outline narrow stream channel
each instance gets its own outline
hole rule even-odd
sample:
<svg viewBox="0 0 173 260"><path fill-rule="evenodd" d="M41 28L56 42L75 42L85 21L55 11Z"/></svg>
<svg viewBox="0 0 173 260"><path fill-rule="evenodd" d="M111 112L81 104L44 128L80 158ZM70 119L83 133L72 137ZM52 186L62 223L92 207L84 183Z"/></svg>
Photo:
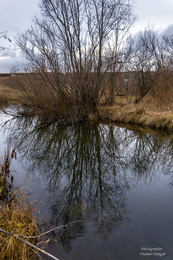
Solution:
<svg viewBox="0 0 173 260"><path fill-rule="evenodd" d="M1 160L6 149L15 149L17 153L17 159L12 161L11 169L14 177L14 187L21 186L25 182L25 191L31 200L38 200L39 217L49 223L49 227L60 226L72 222L70 225L51 234L52 238L45 249L62 260L128 260L149 259L168 259L173 259L173 147L173 137L160 133L151 134L136 128L132 130L110 124L84 124L76 126L59 127L55 124L48 127L41 127L36 120L21 118L10 120L11 116L0 113L0 156ZM81 222L73 222L79 220Z"/></svg>

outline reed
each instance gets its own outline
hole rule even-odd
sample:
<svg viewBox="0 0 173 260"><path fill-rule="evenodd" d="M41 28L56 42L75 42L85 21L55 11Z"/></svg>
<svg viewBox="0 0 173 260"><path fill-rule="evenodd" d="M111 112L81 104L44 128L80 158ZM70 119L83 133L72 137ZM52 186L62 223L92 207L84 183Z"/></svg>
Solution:
<svg viewBox="0 0 173 260"><path fill-rule="evenodd" d="M27 200L26 195L20 190L18 190L17 194L13 195L13 199L10 204L6 202L0 206L0 228L9 232L13 234L17 234L19 235L26 236L27 241L33 244L37 243L37 238L28 238L28 236L34 236L38 234L38 229L36 221L33 216L33 208ZM0 231L0 254L3 259L9 259L13 260L18 259L35 259L36 252L33 248L17 239L15 236L10 236Z"/></svg>
<svg viewBox="0 0 173 260"><path fill-rule="evenodd" d="M10 172L10 166L12 158L16 157L15 149L14 149L11 154L11 157L9 150L6 151L4 155L4 159L3 163L0 164L0 199L7 202L11 200L11 198L10 197L13 180L13 176Z"/></svg>
<svg viewBox="0 0 173 260"><path fill-rule="evenodd" d="M20 259L24 260L29 259L34 259L37 253L37 251L30 246L17 239L17 236L26 236L27 241L33 244L37 243L37 238L30 238L31 236L35 236L38 234L38 230L36 218L34 218L33 213L35 206L30 203L27 198L26 194L20 189L16 190L17 191L12 190L13 178L10 172L10 166L12 158L15 158L16 154L14 149L11 154L8 150L5 154L3 163L1 163L0 180L0 231L4 230L15 235L10 237L8 233L0 232L0 253L1 259L7 259L11 260Z"/></svg>
<svg viewBox="0 0 173 260"><path fill-rule="evenodd" d="M19 259L23 260L36 259L42 259L39 253L41 253L46 256L50 259L58 260L60 259L56 257L37 246L37 243L40 242L40 238L45 236L50 233L60 229L65 228L74 223L81 222L81 220L73 221L61 226L55 227L43 233L39 234L38 224L38 220L33 213L36 209L35 204L30 203L26 195L20 187L16 190L12 189L13 181L13 176L11 175L10 168L11 162L13 158L16 158L16 154L15 149L10 153L8 149L5 153L3 163L0 164L0 259L13 260ZM42 244L46 244L47 240L45 241L41 241Z"/></svg>

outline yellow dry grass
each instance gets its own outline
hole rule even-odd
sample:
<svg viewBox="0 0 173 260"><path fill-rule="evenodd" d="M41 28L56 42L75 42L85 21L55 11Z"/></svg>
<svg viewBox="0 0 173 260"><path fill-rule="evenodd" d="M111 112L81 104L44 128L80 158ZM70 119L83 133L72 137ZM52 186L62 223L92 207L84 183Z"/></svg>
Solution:
<svg viewBox="0 0 173 260"><path fill-rule="evenodd" d="M12 104L15 104L20 102L20 95L18 91L9 86L8 85L10 81L10 77L5 77L1 78L0 76L0 107Z"/></svg>
<svg viewBox="0 0 173 260"><path fill-rule="evenodd" d="M129 102L123 97L118 97L114 106L104 106L99 108L101 120L106 121L126 123L142 125L143 126L151 127L155 129L163 129L168 131L171 132L173 131L173 108L170 104L161 103L161 101L158 105L158 101L152 98L153 97L148 97L141 102L141 103L136 105L132 100Z"/></svg>
<svg viewBox="0 0 173 260"><path fill-rule="evenodd" d="M26 196L23 192L19 191L13 199L11 203L6 203L0 206L0 228L9 232L15 234L25 237L25 239L33 244L36 244L36 239L30 238L28 240L27 236L33 236L38 234L38 230L36 222L32 214L32 209L31 204L27 201ZM31 259L35 259L36 251L26 244L17 239L15 236L11 236L0 231L0 253L1 259L6 259L13 260L20 259L24 260Z"/></svg>
<svg viewBox="0 0 173 260"><path fill-rule="evenodd" d="M13 177L10 172L10 168L11 160L15 158L16 154L15 150L13 150L10 157L10 151L6 151L4 155L4 162L0 164L0 259L7 259L11 260L20 259L24 260L29 259L34 259L36 252L29 246L18 239L18 237L24 237L29 243L36 244L37 240L30 237L38 234L38 230L37 226L36 219L33 215L33 211L35 207L28 201L27 196L23 193L21 189L15 190L17 191L12 190Z"/></svg>

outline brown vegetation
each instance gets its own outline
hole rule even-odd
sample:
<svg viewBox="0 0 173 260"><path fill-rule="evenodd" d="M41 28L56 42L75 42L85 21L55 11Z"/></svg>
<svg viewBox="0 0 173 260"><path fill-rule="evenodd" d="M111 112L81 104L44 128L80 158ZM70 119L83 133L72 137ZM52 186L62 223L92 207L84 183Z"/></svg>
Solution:
<svg viewBox="0 0 173 260"><path fill-rule="evenodd" d="M105 96L100 100L98 112L98 119L106 121L129 123L133 123L151 127L157 129L164 129L169 131L173 131L173 89L170 75L166 72L162 72L162 77L158 83L153 87L140 103L136 104L135 103L136 98L134 94L135 92L133 86L133 79L130 79L126 87L123 79L127 77L127 73L120 73L117 77L117 83L114 87L115 91L113 105L109 105L109 102L106 102L107 97L110 95L109 88L105 91ZM39 75L29 74L27 75L19 75L15 77L9 77L6 83L8 85L0 87L0 98L4 95L4 90L8 90L9 94L7 98L7 104L21 103L23 107L22 113L24 115L28 115L28 109L30 115L39 115L44 118L45 122L50 123L53 117L56 118L56 114L60 123L66 122L68 110L69 121L74 122L75 117L71 115L73 109L74 114L76 108L72 106L70 91L60 97L52 93L53 90L47 88L43 85ZM24 82L27 81L32 83L35 88L29 88L28 83L25 88ZM95 120L96 118L90 114L88 120ZM66 118L64 121L64 114L66 111ZM12 95L14 99L9 99ZM22 83L22 87L20 87L21 81ZM33 105L37 103L37 107Z"/></svg>
<svg viewBox="0 0 173 260"><path fill-rule="evenodd" d="M16 104L18 104L20 100L20 96L18 91L17 90L13 88L12 81L12 77L10 76L3 76L5 77L0 76L0 108L5 107L9 105Z"/></svg>
<svg viewBox="0 0 173 260"><path fill-rule="evenodd" d="M23 260L32 259L41 259L39 253L40 252L45 255L52 259L59 260L58 258L49 253L37 246L37 243L40 239L40 237L44 237L54 231L57 230L68 227L68 225L82 221L80 220L74 221L62 226L55 227L43 233L39 234L38 225L38 218L34 217L35 207L35 203L29 202L28 198L21 188L15 189L12 187L13 183L13 177L10 172L10 165L13 158L16 159L16 152L14 148L11 153L7 151L4 156L4 161L0 165L0 253L1 259L14 260L19 259ZM45 241L41 241L44 246L49 239Z"/></svg>
<svg viewBox="0 0 173 260"><path fill-rule="evenodd" d="M127 103L126 97L118 97L115 105L111 106L100 106L100 119L104 121L111 122L136 124L149 127L156 129L162 129L171 132L173 131L173 104L169 102L169 98L166 102L164 97L164 102L155 98L148 94L139 104L135 104L135 97L131 97Z"/></svg>
<svg viewBox="0 0 173 260"><path fill-rule="evenodd" d="M113 99L114 85L116 78L116 73L120 71L128 58L128 51L122 50L122 46L129 31L135 20L135 17L132 12L132 1L126 0L104 1L106 0L73 0L59 0L58 2L54 0L43 0L40 6L42 13L42 19L34 19L34 25L24 33L20 34L17 39L17 44L25 56L28 61L28 66L21 69L26 72L35 73L39 76L39 83L28 79L21 86L25 91L27 100L31 105L27 112L32 114L35 112L41 115L42 120L49 121L63 119L67 122L69 120L74 122L83 120L87 120L98 116L98 105L108 84L109 86L111 95L107 98L111 104ZM106 74L111 73L112 77L108 79Z"/></svg>
<svg viewBox="0 0 173 260"><path fill-rule="evenodd" d="M20 34L17 39L17 43L29 63L24 67L14 69L9 81L4 76L0 83L0 106L15 103L19 103L17 114L31 116L38 115L42 122L48 124L56 121L62 124L78 122L88 120L109 119L110 121L136 123L154 127L172 130L172 107L173 49L173 37L167 35L161 36L151 28L147 28L134 37L129 35L129 31L135 20L132 8L132 1L124 0L109 1L105 0L58 0L43 0L40 6L42 13L42 19L35 18L33 26L24 33ZM121 97L119 101L117 97Z"/></svg>
<svg viewBox="0 0 173 260"><path fill-rule="evenodd" d="M33 243L31 244L36 244L37 240L32 238L28 238L26 237L35 236L38 232L38 230L36 222L33 217L31 204L27 200L25 194L18 190L10 204L5 201L4 206L0 205L0 229L7 231L15 236L10 236L10 235L0 231L0 254L3 259L8 259L12 260L19 259L33 259L36 254L36 251L26 244L17 239L16 236L24 236L27 241Z"/></svg>
<svg viewBox="0 0 173 260"><path fill-rule="evenodd" d="M19 259L33 259L36 254L36 251L32 249L32 247L20 241L17 236L27 238L27 242L31 242L32 244L36 244L37 240L36 238L32 238L32 236L36 236L38 234L38 230L36 220L33 216L33 212L34 206L28 201L26 196L21 189L15 190L17 191L12 190L13 178L10 172L10 168L11 160L16 157L16 153L14 149L11 154L8 150L4 157L4 162L0 164L0 253L1 259L8 259L12 260Z"/></svg>

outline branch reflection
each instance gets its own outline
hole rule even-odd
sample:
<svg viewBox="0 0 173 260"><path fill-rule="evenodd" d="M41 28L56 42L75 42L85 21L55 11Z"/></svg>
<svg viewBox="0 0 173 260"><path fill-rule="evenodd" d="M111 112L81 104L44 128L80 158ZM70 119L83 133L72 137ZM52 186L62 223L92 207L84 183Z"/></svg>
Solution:
<svg viewBox="0 0 173 260"><path fill-rule="evenodd" d="M28 168L32 168L36 176L49 184L50 201L52 212L50 223L56 226L80 219L84 221L76 224L70 229L63 229L59 235L61 243L67 250L70 250L71 240L86 233L87 224L92 223L97 235L105 239L110 235L112 230L117 227L127 219L126 208L126 192L138 183L150 183L159 177L160 173L170 174L173 166L173 146L171 140L167 139L160 139L155 135L149 133L143 134L139 131L134 131L112 125L107 125L103 124L93 125L86 124L75 126L59 127L56 125L52 125L46 128L41 128L36 119L32 120L18 119L12 122L13 127L9 126L9 142L20 154L24 164ZM8 123L6 127L8 130Z"/></svg>

